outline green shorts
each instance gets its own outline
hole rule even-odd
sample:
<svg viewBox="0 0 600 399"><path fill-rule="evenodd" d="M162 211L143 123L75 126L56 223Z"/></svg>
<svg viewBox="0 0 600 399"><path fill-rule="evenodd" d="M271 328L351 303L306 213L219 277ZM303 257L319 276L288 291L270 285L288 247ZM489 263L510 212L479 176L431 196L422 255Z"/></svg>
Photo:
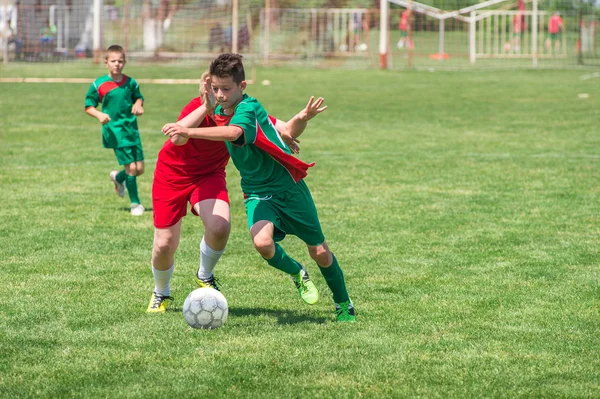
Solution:
<svg viewBox="0 0 600 399"><path fill-rule="evenodd" d="M115 148L114 151L119 164L120 165L127 165L139 161L144 161L144 155L143 150L141 144L135 146Z"/></svg>
<svg viewBox="0 0 600 399"><path fill-rule="evenodd" d="M401 30L400 33L400 37L403 38L408 36L408 32L405 30Z"/></svg>
<svg viewBox="0 0 600 399"><path fill-rule="evenodd" d="M550 39L553 41L555 41L559 39L560 39L560 34L558 33L551 33L550 35Z"/></svg>
<svg viewBox="0 0 600 399"><path fill-rule="evenodd" d="M248 195L245 202L248 226L249 230L257 221L266 220L272 222L275 227L274 238L276 242L282 241L287 234L295 235L308 245L315 246L322 244L325 240L320 223L315 205L309 190L305 182L301 180L298 184L286 191L272 196L262 197L255 195Z"/></svg>

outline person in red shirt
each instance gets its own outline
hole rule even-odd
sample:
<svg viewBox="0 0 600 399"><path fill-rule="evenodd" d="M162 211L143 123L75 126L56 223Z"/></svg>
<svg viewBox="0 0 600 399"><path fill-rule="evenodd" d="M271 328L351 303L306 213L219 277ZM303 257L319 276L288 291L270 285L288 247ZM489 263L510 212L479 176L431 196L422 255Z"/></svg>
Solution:
<svg viewBox="0 0 600 399"><path fill-rule="evenodd" d="M553 16L549 18L548 25L548 30L549 36L545 42L545 47L547 52L552 52L552 44L554 47L554 52L559 54L561 42L561 37L560 33L565 31L564 23L561 17L559 12L555 12Z"/></svg>
<svg viewBox="0 0 600 399"><path fill-rule="evenodd" d="M402 49L404 47L411 49L413 48L413 44L409 37L409 32L411 27L410 23L411 15L411 9L406 9L402 12L399 23L400 38L397 44L398 49Z"/></svg>
<svg viewBox="0 0 600 399"><path fill-rule="evenodd" d="M520 51L521 38L522 38L524 32L527 28L525 21L525 15L521 12L526 10L523 0L519 0L518 4L518 8L519 12L513 16L513 42L514 46L513 47L515 53L519 53Z"/></svg>
<svg viewBox="0 0 600 399"><path fill-rule="evenodd" d="M154 240L152 254L152 269L155 286L147 309L147 313L163 313L172 299L170 295L170 281L174 268L174 257L180 241L182 219L187 213L187 205L190 204L192 213L201 218L205 229L200 245L200 263L195 279L198 286L219 289L213 274L213 270L224 251L230 232L230 211L225 168L229 159L229 154L224 142L196 139L183 139L178 137L166 141L158 155L152 188L152 201L154 224ZM298 142L292 135L297 128L295 120L296 116L286 123L269 116L283 140L295 154L299 151ZM201 83L200 92L201 96L193 99L182 109L178 119L180 121L197 109L206 101L204 87ZM207 116L190 127L210 127L216 125L211 117ZM207 78L208 72L202 75L202 83Z"/></svg>

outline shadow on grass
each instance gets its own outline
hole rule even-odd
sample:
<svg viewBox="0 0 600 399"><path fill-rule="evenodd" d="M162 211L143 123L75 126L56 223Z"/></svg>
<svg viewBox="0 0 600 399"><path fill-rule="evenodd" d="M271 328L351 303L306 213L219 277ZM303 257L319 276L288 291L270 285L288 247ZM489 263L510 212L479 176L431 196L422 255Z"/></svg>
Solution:
<svg viewBox="0 0 600 399"><path fill-rule="evenodd" d="M235 308L229 308L229 317L257 317L264 316L276 318L278 323L286 325L302 323L307 323L323 324L331 320L326 317L317 317L309 315L305 312L290 310L281 310L261 308L241 308L237 307ZM169 307L166 312L182 312L182 307Z"/></svg>
<svg viewBox="0 0 600 399"><path fill-rule="evenodd" d="M260 308L241 308L237 307L229 309L229 315L235 317L250 317L265 316L277 318L278 324L293 324L310 322L309 323L323 324L329 319L325 317L316 317L311 315L306 311L284 310Z"/></svg>
<svg viewBox="0 0 600 399"><path fill-rule="evenodd" d="M128 212L128 214L131 210L131 208L129 207L124 207L120 208L121 211ZM152 212L153 210L153 208L145 208L145 212Z"/></svg>

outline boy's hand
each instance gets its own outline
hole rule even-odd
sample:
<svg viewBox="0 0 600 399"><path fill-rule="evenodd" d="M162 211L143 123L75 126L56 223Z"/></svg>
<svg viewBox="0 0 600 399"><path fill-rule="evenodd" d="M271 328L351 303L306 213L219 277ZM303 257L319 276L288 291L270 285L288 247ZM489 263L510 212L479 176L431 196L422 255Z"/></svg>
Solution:
<svg viewBox="0 0 600 399"><path fill-rule="evenodd" d="M186 144L189 139L190 138L183 137L179 135L175 135L171 137L170 136L170 140L174 145L179 146Z"/></svg>
<svg viewBox="0 0 600 399"><path fill-rule="evenodd" d="M299 119L305 121L309 121L317 115L326 110L328 106L321 107L324 101L324 98L320 97L316 100L314 100L314 96L311 96L306 106L298 115Z"/></svg>
<svg viewBox="0 0 600 399"><path fill-rule="evenodd" d="M132 108L132 114L138 116L140 116L144 114L143 105L140 103L135 103Z"/></svg>
<svg viewBox="0 0 600 399"><path fill-rule="evenodd" d="M108 114L100 112L97 117L101 124L105 124L107 123L111 120Z"/></svg>
<svg viewBox="0 0 600 399"><path fill-rule="evenodd" d="M214 96L214 93L212 89L210 76L206 76L202 82L202 100L206 107L209 115L213 115L216 104L216 100Z"/></svg>
<svg viewBox="0 0 600 399"><path fill-rule="evenodd" d="M293 154L297 154L300 152L300 148L297 143L301 142L287 133L283 133L279 135L283 141L289 147Z"/></svg>
<svg viewBox="0 0 600 399"><path fill-rule="evenodd" d="M177 135L187 139L188 137L188 128L187 128L176 123L168 123L163 126L162 131L164 135L167 135L172 138Z"/></svg>

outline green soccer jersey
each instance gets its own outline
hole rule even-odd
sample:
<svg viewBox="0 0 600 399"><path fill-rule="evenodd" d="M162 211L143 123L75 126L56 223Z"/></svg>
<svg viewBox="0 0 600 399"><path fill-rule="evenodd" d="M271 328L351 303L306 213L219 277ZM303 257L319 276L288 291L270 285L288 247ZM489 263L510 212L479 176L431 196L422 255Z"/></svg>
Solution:
<svg viewBox="0 0 600 399"><path fill-rule="evenodd" d="M90 87L85 98L85 108L96 107L101 103L102 105L102 112L108 114L111 120L102 126L103 146L106 148L117 148L141 145L141 141L137 123L137 118L132 112L132 105L139 99L145 100L140 91L138 83L132 78L124 75L120 82L114 82L108 74L95 80Z"/></svg>
<svg viewBox="0 0 600 399"><path fill-rule="evenodd" d="M236 106L232 115L225 115L220 104L215 111L215 120L219 126L232 125L239 127L243 130L243 134L234 142L226 142L227 147L233 161L241 176L241 184L243 192L248 195L271 195L283 192L292 187L307 175L306 170L315 164L307 164L293 156L290 149L282 140L275 128L274 124L276 120L268 115L260 103L254 98L244 95L242 101Z"/></svg>

